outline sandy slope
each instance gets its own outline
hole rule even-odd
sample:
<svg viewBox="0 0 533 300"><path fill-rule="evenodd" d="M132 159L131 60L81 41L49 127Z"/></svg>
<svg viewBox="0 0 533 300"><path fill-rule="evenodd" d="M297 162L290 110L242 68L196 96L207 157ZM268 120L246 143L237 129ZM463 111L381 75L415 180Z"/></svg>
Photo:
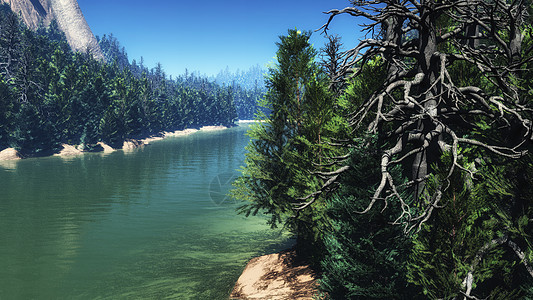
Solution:
<svg viewBox="0 0 533 300"><path fill-rule="evenodd" d="M267 299L271 300L294 299L313 299L313 296L316 292L316 274L303 262L298 260L293 250L257 257L250 260L242 274L239 278L230 296L230 299Z"/></svg>
<svg viewBox="0 0 533 300"><path fill-rule="evenodd" d="M12 148L8 148L1 151L0 152L0 160L18 160L22 158L18 151Z"/></svg>

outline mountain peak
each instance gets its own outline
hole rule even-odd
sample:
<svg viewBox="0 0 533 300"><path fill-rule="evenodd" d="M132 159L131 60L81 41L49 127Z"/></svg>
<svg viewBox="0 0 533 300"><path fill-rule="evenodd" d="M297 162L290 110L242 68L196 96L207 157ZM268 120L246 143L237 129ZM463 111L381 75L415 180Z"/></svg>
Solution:
<svg viewBox="0 0 533 300"><path fill-rule="evenodd" d="M68 43L74 51L90 51L96 59L104 59L103 54L94 35L91 30L76 0L0 0L0 2L8 4L14 12L20 15L24 23L30 28L34 30L41 25L48 26L52 20L56 20L61 30L65 33Z"/></svg>

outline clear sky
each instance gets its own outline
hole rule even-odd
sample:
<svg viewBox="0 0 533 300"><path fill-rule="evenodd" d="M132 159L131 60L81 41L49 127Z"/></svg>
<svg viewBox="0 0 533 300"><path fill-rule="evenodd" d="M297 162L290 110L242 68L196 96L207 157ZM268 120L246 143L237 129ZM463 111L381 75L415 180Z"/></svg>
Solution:
<svg viewBox="0 0 533 300"><path fill-rule="evenodd" d="M94 35L113 34L126 49L130 60L144 58L145 65L151 68L160 61L167 75L175 75L183 74L186 68L190 71L197 71L206 75L214 75L228 66L231 71L247 69L256 64L263 66L272 61L277 48L275 44L279 35L285 35L290 27L302 30L317 30L327 21L328 16L322 12L335 8L340 9L350 5L349 0L279 0L269 1L247 0L194 0L190 1L174 0L77 0ZM358 20L349 16L342 16L335 19L332 25L332 33L340 34L346 47L355 45L361 36ZM323 46L326 40L319 32L314 32L311 40L317 50Z"/></svg>

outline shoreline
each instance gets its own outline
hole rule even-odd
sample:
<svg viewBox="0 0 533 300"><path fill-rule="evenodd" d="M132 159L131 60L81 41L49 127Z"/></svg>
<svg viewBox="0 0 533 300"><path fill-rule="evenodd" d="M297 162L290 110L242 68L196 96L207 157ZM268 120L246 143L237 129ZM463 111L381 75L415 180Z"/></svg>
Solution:
<svg viewBox="0 0 533 300"><path fill-rule="evenodd" d="M256 257L250 259L233 288L229 298L233 300L260 299L281 300L285 299L306 300L314 299L319 294L318 287L318 275L307 263L299 258L294 249L290 249L279 252Z"/></svg>
<svg viewBox="0 0 533 300"><path fill-rule="evenodd" d="M78 148L79 146L65 144L61 144L62 148L59 152L37 157L47 157L51 156L66 157L71 157L85 154L86 153L109 153L120 150L125 151L130 151L150 144L155 141L162 140L166 138L173 137L187 136L200 131L205 132L217 131L227 129L229 128L225 126L204 126L199 129L190 129L178 130L171 132L165 131L155 135L149 136L145 138L133 139L128 139L124 140L122 148L113 148L101 141L96 144L102 148L98 151L85 151ZM15 148L7 148L0 151L0 161L15 161L25 159ZM241 122L238 120L237 124Z"/></svg>

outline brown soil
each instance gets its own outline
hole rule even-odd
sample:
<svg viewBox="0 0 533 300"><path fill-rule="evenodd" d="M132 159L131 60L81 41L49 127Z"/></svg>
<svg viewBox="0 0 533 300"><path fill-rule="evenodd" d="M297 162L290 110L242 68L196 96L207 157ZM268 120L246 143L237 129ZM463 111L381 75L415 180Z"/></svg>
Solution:
<svg viewBox="0 0 533 300"><path fill-rule="evenodd" d="M316 274L308 265L298 259L294 250L289 250L278 253L257 257L250 260L242 274L239 278L230 296L230 299L267 299L271 300L284 299L312 299L317 290Z"/></svg>

